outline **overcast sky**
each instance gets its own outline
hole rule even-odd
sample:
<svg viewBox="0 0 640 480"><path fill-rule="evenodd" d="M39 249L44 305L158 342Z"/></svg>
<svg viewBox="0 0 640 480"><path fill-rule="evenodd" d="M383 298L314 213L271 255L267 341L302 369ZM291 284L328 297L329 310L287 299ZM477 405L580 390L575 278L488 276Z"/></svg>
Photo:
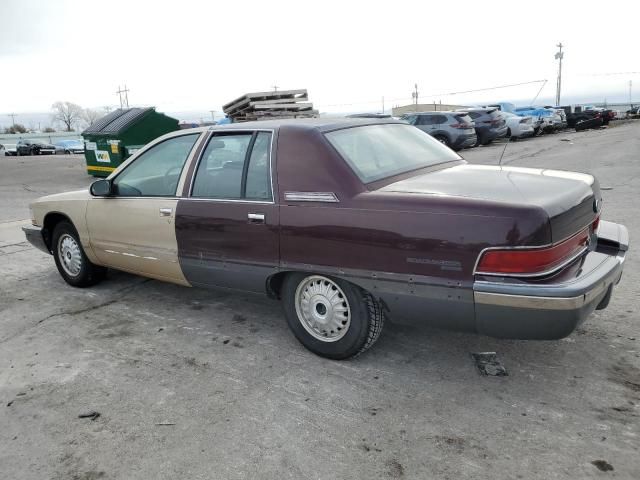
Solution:
<svg viewBox="0 0 640 480"><path fill-rule="evenodd" d="M533 99L542 83L486 92L456 95L440 94L545 79L549 79L540 98L554 98L557 64L553 57L559 40L565 45L563 96L627 101L630 80L634 81L635 98L640 98L640 73L611 74L621 72L640 72L640 2L636 1L463 1L317 1L313 2L245 1L71 1L0 0L0 113L48 111L53 101L68 100L89 108L118 104L116 88L127 83L131 105L153 105L163 112L221 110L221 105L246 92L268 90L275 84L281 89L308 88L312 102L323 112L380 110L383 95L387 105L410 103L414 83L418 84L421 102L463 103L510 99Z"/></svg>

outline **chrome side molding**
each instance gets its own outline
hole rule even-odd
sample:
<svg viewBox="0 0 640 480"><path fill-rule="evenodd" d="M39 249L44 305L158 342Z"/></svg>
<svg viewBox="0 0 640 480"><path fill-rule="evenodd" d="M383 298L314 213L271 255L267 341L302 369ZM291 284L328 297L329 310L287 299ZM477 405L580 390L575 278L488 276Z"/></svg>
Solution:
<svg viewBox="0 0 640 480"><path fill-rule="evenodd" d="M290 201L315 202L334 203L339 203L337 196L332 192L285 192L284 194L285 200Z"/></svg>

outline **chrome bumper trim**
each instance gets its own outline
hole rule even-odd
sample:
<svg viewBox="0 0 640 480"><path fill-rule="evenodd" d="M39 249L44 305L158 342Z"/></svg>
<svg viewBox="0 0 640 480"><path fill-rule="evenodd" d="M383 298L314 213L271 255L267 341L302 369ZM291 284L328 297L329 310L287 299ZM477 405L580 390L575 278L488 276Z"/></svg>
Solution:
<svg viewBox="0 0 640 480"><path fill-rule="evenodd" d="M505 294L482 292L474 292L474 302L481 304L516 308L546 310L576 310L589 303L606 291L613 282L601 282L599 285L585 294L573 297L547 297Z"/></svg>

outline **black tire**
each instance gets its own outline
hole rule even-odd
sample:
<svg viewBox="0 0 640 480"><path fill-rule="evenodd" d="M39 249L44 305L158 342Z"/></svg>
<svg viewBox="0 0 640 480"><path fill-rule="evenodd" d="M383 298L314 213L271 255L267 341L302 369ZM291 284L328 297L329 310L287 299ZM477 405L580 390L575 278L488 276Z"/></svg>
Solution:
<svg viewBox="0 0 640 480"><path fill-rule="evenodd" d="M440 142L450 148L451 148L449 140L446 136L442 135L436 135L432 138L434 138Z"/></svg>
<svg viewBox="0 0 640 480"><path fill-rule="evenodd" d="M320 356L336 360L341 360L355 357L368 349L377 341L383 328L384 322L384 314L380 304L369 293L346 281L331 277L312 274L293 273L286 276L282 286L281 295L285 316L291 330L302 345L312 352ZM335 283L346 297L350 311L350 322L346 331L340 339L331 342L320 340L309 333L303 325L303 320L299 318L296 308L296 292L299 286L313 277Z"/></svg>
<svg viewBox="0 0 640 480"><path fill-rule="evenodd" d="M81 244L76 230L70 222L66 221L62 221L57 224L53 230L51 249L52 249L56 266L60 274L67 283L72 286L82 288L88 287L94 285L102 280L105 276L107 268L92 264L86 256ZM79 248L80 264L79 272L73 275L66 270L62 263L60 242L66 238L71 237Z"/></svg>
<svg viewBox="0 0 640 480"><path fill-rule="evenodd" d="M508 128L507 133L507 137L510 138L512 137L512 133L510 129L511 128Z"/></svg>
<svg viewBox="0 0 640 480"><path fill-rule="evenodd" d="M482 142L482 145L486 146L487 145L491 144L493 141L493 139L489 140L486 140Z"/></svg>

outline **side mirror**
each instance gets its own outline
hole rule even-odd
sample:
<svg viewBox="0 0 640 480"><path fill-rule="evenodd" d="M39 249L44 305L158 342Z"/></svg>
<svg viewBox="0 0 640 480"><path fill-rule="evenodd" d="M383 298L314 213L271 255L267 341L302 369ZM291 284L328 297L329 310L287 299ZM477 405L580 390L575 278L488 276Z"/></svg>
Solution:
<svg viewBox="0 0 640 480"><path fill-rule="evenodd" d="M110 180L105 179L101 179L92 183L90 187L90 192L92 196L103 197L111 195L112 191L112 185Z"/></svg>

